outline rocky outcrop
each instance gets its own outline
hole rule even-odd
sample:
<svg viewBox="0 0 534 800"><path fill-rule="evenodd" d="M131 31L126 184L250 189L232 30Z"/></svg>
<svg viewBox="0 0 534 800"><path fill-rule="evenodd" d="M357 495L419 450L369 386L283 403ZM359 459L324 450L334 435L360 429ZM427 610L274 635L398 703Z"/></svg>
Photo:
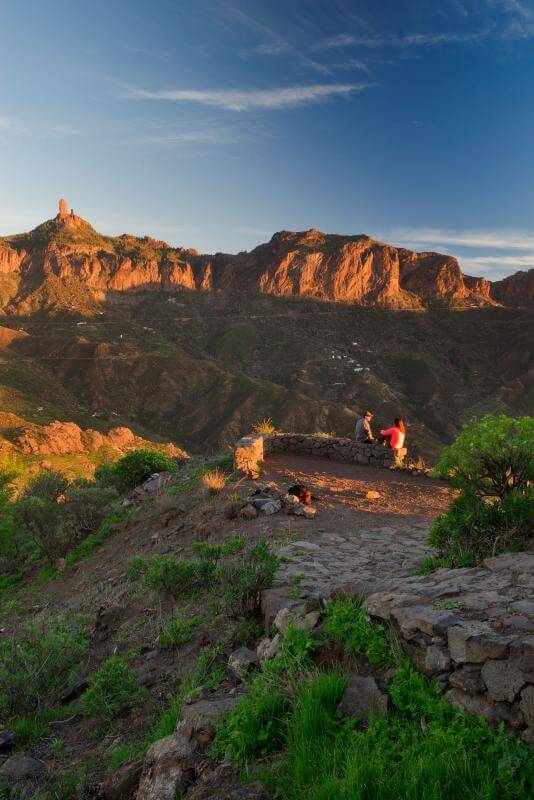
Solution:
<svg viewBox="0 0 534 800"><path fill-rule="evenodd" d="M511 307L524 308L532 308L534 305L534 268L527 271L520 271L503 279L490 284L490 294L493 300L502 305Z"/></svg>
<svg viewBox="0 0 534 800"><path fill-rule="evenodd" d="M137 448L154 448L154 444L134 434L130 429L122 427L112 428L105 434L93 429L84 430L74 423L56 421L44 426L27 424L20 427L16 426L12 429L4 428L3 433L11 437L13 445L23 453L30 455L65 455L94 453L103 447L121 454ZM165 445L157 445L158 449L162 449L171 457L187 458L187 453L170 443Z"/></svg>
<svg viewBox="0 0 534 800"><path fill-rule="evenodd" d="M452 705L485 718L492 724L502 723L529 744L534 744L534 604L532 597L534 566L534 552L510 553L487 559L481 568L440 569L429 575L413 575L414 567L425 554L425 549L415 531L384 528L343 535L323 534L312 541L299 540L283 547L280 552L290 560L279 568L275 587L262 593L262 609L267 633L279 615L288 614L303 621L314 603L320 608L323 600L342 595L362 598L371 618L394 626L400 643L416 667L437 682ZM299 583L300 597L296 601L291 594L291 575L303 576ZM268 650L269 640L262 644L262 653Z"/></svg>
<svg viewBox="0 0 534 800"><path fill-rule="evenodd" d="M534 272L521 273L493 284L485 280L464 276L456 258L436 253L418 253L377 241L366 235L344 236L323 233L313 229L302 232L281 231L253 250L232 256L220 253L200 256L194 250L171 246L147 236L141 238L127 235L116 237L102 237L84 220L63 207L59 214L30 232L0 240L0 272L14 276L19 287L7 310L30 313L49 304L39 287L48 280L74 281L90 289L94 299L101 299L109 292L133 291L140 289L245 292L286 296L305 296L321 300L395 309L421 309L435 306L470 307L497 304L523 306L532 301Z"/></svg>

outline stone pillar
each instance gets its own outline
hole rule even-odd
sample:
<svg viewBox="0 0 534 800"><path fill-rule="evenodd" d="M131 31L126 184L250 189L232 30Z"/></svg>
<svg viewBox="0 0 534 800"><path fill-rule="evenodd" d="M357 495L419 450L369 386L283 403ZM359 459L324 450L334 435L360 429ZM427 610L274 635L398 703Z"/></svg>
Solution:
<svg viewBox="0 0 534 800"><path fill-rule="evenodd" d="M66 201L67 200L61 199L59 201L59 218L63 219L67 217L68 215L68 205Z"/></svg>
<svg viewBox="0 0 534 800"><path fill-rule="evenodd" d="M239 440L236 445L234 453L234 461L236 470L237 470L248 476L255 478L259 477L260 471L260 465L264 458L263 435L249 435Z"/></svg>

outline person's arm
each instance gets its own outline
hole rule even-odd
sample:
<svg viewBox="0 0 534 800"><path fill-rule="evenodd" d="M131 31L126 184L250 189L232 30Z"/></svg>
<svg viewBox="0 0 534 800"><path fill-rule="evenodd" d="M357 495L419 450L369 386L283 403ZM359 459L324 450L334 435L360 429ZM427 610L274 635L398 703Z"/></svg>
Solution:
<svg viewBox="0 0 534 800"><path fill-rule="evenodd" d="M392 427L392 428L380 431L380 435L385 436L391 435L394 431L396 429Z"/></svg>
<svg viewBox="0 0 534 800"><path fill-rule="evenodd" d="M364 420L364 427L368 438L372 440L374 439L369 421L368 420Z"/></svg>

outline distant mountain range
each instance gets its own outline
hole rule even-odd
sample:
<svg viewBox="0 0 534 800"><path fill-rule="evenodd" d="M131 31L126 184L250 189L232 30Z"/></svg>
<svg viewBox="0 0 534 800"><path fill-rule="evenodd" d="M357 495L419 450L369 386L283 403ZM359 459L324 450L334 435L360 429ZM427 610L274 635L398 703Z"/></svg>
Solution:
<svg viewBox="0 0 534 800"><path fill-rule="evenodd" d="M87 221L63 209L61 213L30 232L0 239L0 272L3 277L1 304L10 313L32 313L39 310L76 307L76 284L86 295L81 306L91 299L100 300L109 292L143 289L218 291L255 293L260 292L276 296L304 296L326 301L342 302L380 308L420 310L438 306L456 308L489 306L528 307L534 305L534 269L516 274L495 282L464 275L456 258L436 253L419 253L379 242L365 235L342 236L311 230L299 233L284 231L275 234L269 242L237 255L199 255L193 250L173 247L149 237L140 238L127 235L108 237L98 234ZM59 287L58 278L64 285L66 292Z"/></svg>
<svg viewBox="0 0 534 800"><path fill-rule="evenodd" d="M490 410L532 414L534 403L533 327L534 269L493 282L464 275L456 259L437 253L418 253L379 242L365 235L343 236L312 231L296 233L283 231L248 253L205 255L146 237L104 237L62 204L60 214L28 233L0 238L0 403L31 423L74 420L84 427L128 425L141 435L169 437L192 450L219 447L248 429L257 417L272 416L279 427L349 433L357 413L369 405L377 414L377 424L401 413L411 424L411 437L425 453L435 453L470 415Z"/></svg>

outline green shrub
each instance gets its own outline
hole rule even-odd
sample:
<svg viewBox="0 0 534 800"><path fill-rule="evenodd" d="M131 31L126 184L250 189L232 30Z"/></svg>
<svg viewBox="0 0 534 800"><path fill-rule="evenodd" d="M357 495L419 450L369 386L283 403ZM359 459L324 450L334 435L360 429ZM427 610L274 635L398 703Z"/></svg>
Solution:
<svg viewBox="0 0 534 800"><path fill-rule="evenodd" d="M57 503L65 493L69 485L69 481L65 474L59 471L51 470L46 470L29 479L21 495L22 498L32 497L40 499L49 503Z"/></svg>
<svg viewBox="0 0 534 800"><path fill-rule="evenodd" d="M67 553L65 560L67 565L71 565L84 558L88 557L93 551L97 547L107 539L118 525L134 512L132 509L122 509L108 514L104 518L96 531L87 536L75 547Z"/></svg>
<svg viewBox="0 0 534 800"><path fill-rule="evenodd" d="M95 716L104 722L108 723L122 711L132 707L142 700L144 692L139 686L137 677L130 664L131 656L127 655L117 655L109 658L90 676L88 688L82 696L82 707L85 714L89 716Z"/></svg>
<svg viewBox="0 0 534 800"><path fill-rule="evenodd" d="M134 558L128 567L127 575L130 580L137 580L141 578L145 588L151 590L169 594L174 597L187 594L197 589L209 588L215 580L216 567L214 562L209 560L193 561L178 559L172 556L157 554L147 559Z"/></svg>
<svg viewBox="0 0 534 800"><path fill-rule="evenodd" d="M82 661L89 647L88 617L79 615L69 619L60 616L40 623L29 622L22 631L0 642L0 718L10 718L16 715L33 714L39 715L43 708L58 701L65 689L76 682L82 669Z"/></svg>
<svg viewBox="0 0 534 800"><path fill-rule="evenodd" d="M106 486L113 486L120 491L127 491L141 484L154 473L178 471L177 463L161 452L145 449L138 449L128 453L120 459L113 465L105 465L98 467L95 471L95 480L99 483Z"/></svg>
<svg viewBox="0 0 534 800"><path fill-rule="evenodd" d="M284 724L287 719L290 707L290 701L284 688L266 674L261 674L252 683L246 696L241 700L236 709L226 716L218 726L212 754L219 759L229 754L233 760L241 763L251 758L264 757L280 748L284 735Z"/></svg>
<svg viewBox="0 0 534 800"><path fill-rule="evenodd" d="M159 639L159 645L163 648L171 648L175 646L179 646L188 642L193 638L195 632L205 619L200 615L195 616L188 619L181 614L177 614L164 624Z"/></svg>
<svg viewBox="0 0 534 800"><path fill-rule="evenodd" d="M220 583L222 601L228 614L234 617L248 617L256 614L260 606L261 592L271 586L277 569L279 565L279 559L270 549L266 541L262 539L248 551L234 559L223 562L219 568L218 572Z"/></svg>
<svg viewBox="0 0 534 800"><path fill-rule="evenodd" d="M106 489L92 485L73 485L65 489L60 503L58 497L50 499L54 494L53 488L45 484L40 484L38 488L43 490L34 494L27 492L17 501L14 508L15 518L31 535L34 541L49 559L53 561L64 556L98 528L108 512L110 503L116 496L115 489ZM50 488L49 497L45 497L47 488Z"/></svg>
<svg viewBox="0 0 534 800"><path fill-rule="evenodd" d="M325 611L326 619L323 631L336 641L344 644L349 652L353 654L364 653L372 663L388 666L393 663L391 648L384 629L383 625L373 625L366 610L361 607L361 603L350 598L327 603Z"/></svg>
<svg viewBox="0 0 534 800"><path fill-rule="evenodd" d="M473 487L482 495L490 495L502 497L513 491L526 492L528 482L534 481L534 417L513 418L505 416L494 416L488 415L465 426L450 447L445 449L435 469L435 474L450 481L452 485L462 489Z"/></svg>
<svg viewBox="0 0 534 800"><path fill-rule="evenodd" d="M347 679L335 671L316 671L310 664L304 639L310 635L298 630L298 636L291 643L292 653L286 651L286 641L282 656L264 665L264 671L253 679L244 698L237 707L218 723L212 752L218 759L228 755L237 763L246 766L253 758L261 758L262 779L272 795L289 800L398 800L403 797L415 800L527 800L531 797L534 778L534 761L529 747L505 733L502 726L496 731L482 718L460 712L444 700L437 685L416 671L404 657L389 688L391 704L388 714L370 719L364 728L356 720L338 717L337 710ZM351 617L360 610L358 604L344 602L331 605L329 620L334 620L338 639L351 642L353 652L365 651L369 643L369 634L362 634L361 627L371 628L369 620L360 623L355 634ZM250 765L250 774L256 776L258 765Z"/></svg>
<svg viewBox="0 0 534 800"><path fill-rule="evenodd" d="M7 589L12 583L11 576L18 573L23 565L27 562L35 547L34 541L27 530L17 522L14 512L14 504L12 500L14 492L12 482L14 474L0 471L0 594L3 594L2 579Z"/></svg>
<svg viewBox="0 0 534 800"><path fill-rule="evenodd" d="M480 563L486 558L504 552L524 549L534 536L534 488L529 488L522 492L518 490L507 494L493 502L487 502L472 488L463 490L458 497L453 500L448 511L437 517L432 526L428 542L439 551L439 557L437 561L438 566L459 567Z"/></svg>

